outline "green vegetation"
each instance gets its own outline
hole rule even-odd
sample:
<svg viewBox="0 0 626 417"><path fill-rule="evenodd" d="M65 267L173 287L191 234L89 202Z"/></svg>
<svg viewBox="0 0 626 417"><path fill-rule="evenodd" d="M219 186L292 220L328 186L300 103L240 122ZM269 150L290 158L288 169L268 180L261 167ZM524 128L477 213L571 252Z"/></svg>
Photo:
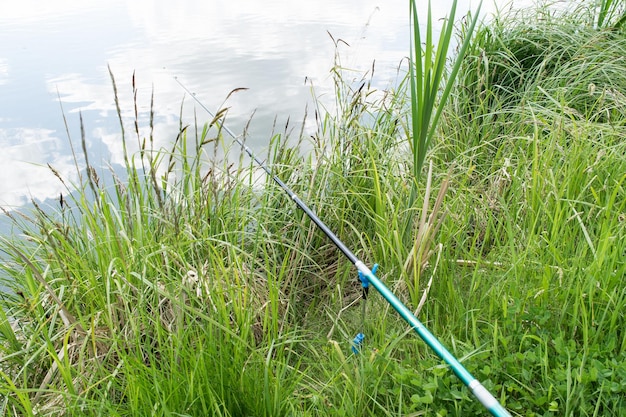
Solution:
<svg viewBox="0 0 626 417"><path fill-rule="evenodd" d="M409 79L384 95L373 93L367 77L354 85L344 83L343 69L336 67L338 113L331 115L318 105L318 131L309 139L307 155L283 133L273 135L266 159L277 174L367 263L380 263L379 276L411 309L419 311L418 317L515 416L601 416L626 414L626 145L626 36L623 3L606 1L595 9L584 3L567 13L545 8L498 18L475 31L438 121L425 160L432 163L424 181L416 181ZM124 181L112 172L105 175L76 155L76 167L83 175L79 184L67 184L68 196L56 212L8 213L20 234L2 238L4 284L13 290L0 298L0 415L135 416L329 416L485 415L484 409L450 371L376 294L370 294L365 324L361 320L360 287L353 267L275 185L263 183L252 164L223 139L216 119L204 125L183 126L171 149L153 149L152 137L126 131L124 141L139 140L140 154L128 156ZM359 330L367 335L361 354L353 355L349 343ZM414 245L403 244L406 224ZM215 156L221 148L227 155L222 163ZM412 192L423 207L413 207Z"/></svg>

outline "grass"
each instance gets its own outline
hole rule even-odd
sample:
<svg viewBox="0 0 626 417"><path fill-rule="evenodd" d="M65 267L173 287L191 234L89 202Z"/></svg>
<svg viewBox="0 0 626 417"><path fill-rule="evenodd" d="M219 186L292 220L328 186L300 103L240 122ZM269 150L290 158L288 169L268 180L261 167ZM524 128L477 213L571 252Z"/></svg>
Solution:
<svg viewBox="0 0 626 417"><path fill-rule="evenodd" d="M626 106L623 56L626 43L620 4L607 1L597 10L582 2L564 15L544 8L528 10L529 16L501 15L488 25L477 26L432 136L425 181L415 181L414 156L409 145L413 126L409 79L384 94L372 94L368 77L349 85L342 67L336 67L338 114L331 114L318 104L316 134L300 138L312 150L302 156L298 140L290 143L285 132L274 133L266 158L270 166L367 264L380 263L379 276L513 415L620 416L626 411L626 338L624 277L626 273ZM223 138L216 120L203 124L182 125L170 149L154 149L150 125L145 138L137 131L124 131L124 141L139 140L139 154L126 156L126 173L103 172L90 165L86 154L75 156L80 183L68 184L63 204L51 210L37 205L32 212L6 212L21 233L1 238L4 284L13 290L0 298L0 415L301 416L481 415L485 412L462 384L375 293L369 296L365 323L361 320L360 287L353 267L275 185L259 182L254 166ZM411 243L430 236L428 246L403 245L406 217L418 219L410 230ZM361 354L353 355L349 343L360 330L367 336ZM418 209L409 204L413 186L421 200Z"/></svg>

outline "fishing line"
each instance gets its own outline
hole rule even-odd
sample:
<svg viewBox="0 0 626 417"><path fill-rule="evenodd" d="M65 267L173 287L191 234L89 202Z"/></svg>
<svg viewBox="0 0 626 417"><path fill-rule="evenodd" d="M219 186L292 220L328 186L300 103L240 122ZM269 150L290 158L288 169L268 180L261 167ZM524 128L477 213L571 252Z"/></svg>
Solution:
<svg viewBox="0 0 626 417"><path fill-rule="evenodd" d="M467 386L477 399L495 417L512 417L508 412L498 401L445 347L381 281L376 277L375 273L366 266L282 180L272 173L265 163L258 159L251 149L220 120L214 121L235 140L256 164L260 166L265 172L317 226L358 270L363 289L363 308L364 310L369 285L373 286L385 299L416 332L421 339L432 349L437 356L447 363L458 378ZM212 117L216 119L215 114L206 107L178 78L174 77L175 81L180 85L183 90L190 94L194 101ZM358 352L364 337L363 333L358 333L353 342L353 352L356 345Z"/></svg>

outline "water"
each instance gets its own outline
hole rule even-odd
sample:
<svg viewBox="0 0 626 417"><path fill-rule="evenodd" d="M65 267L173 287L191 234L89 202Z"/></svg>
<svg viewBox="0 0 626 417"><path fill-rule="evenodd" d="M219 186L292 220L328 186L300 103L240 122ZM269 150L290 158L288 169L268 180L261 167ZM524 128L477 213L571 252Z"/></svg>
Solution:
<svg viewBox="0 0 626 417"><path fill-rule="evenodd" d="M18 2L3 2L0 6L0 145L3 151L0 155L0 206L9 209L22 207L32 199L41 201L57 198L64 187L48 168L48 163L70 182L77 180L61 109L62 104L75 148L80 151L79 111L83 116L92 165L100 166L122 162L122 146L107 65L116 78L127 131L132 131L133 113L131 79L134 72L138 88L139 116L146 126L149 114L150 94L154 89L156 110L155 137L157 146L167 146L176 137L180 107L185 92L173 81L175 75L211 108L217 109L232 89L244 87L249 89L231 96L226 105L230 107L228 122L232 130L239 132L253 113L250 146L261 150L268 142L274 117L283 126L289 117L296 128L312 98L311 85L323 102L332 103L332 82L330 74L336 49L328 33L350 45L340 44L341 64L354 70L357 78L376 61L375 86L384 90L396 80L398 64L408 55L409 33L408 0L319 0L315 2L298 2L291 0L185 1L145 0L23 0ZM434 16L447 15L451 0L435 2ZM187 98L184 117L191 121L195 104ZM459 16L472 7L469 1L459 1ZM482 7L487 13L495 8L486 4ZM201 121L208 119L204 114L198 113Z"/></svg>

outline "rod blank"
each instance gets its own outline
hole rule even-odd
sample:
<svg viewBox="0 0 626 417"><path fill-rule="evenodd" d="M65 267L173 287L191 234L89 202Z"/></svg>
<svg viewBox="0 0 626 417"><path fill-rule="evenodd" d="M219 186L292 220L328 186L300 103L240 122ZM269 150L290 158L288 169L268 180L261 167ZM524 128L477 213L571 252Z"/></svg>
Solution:
<svg viewBox="0 0 626 417"><path fill-rule="evenodd" d="M448 364L457 377L467 386L477 399L495 417L512 417L509 413L487 389L477 380L413 314L375 275L325 224L287 185L282 180L272 173L265 163L258 159L249 147L222 122L217 121L220 127L226 131L242 148L265 172L272 179L317 226L361 273L365 275L372 285L385 299L416 332L421 339L436 353L438 357ZM190 91L175 77L176 81L211 117L215 118L214 114Z"/></svg>

